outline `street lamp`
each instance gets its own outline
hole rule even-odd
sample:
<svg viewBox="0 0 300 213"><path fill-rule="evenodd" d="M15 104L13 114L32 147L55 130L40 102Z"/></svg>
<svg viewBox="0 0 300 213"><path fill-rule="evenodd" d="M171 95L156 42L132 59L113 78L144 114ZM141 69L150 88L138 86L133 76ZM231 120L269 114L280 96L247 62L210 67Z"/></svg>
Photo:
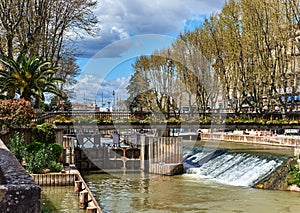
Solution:
<svg viewBox="0 0 300 213"><path fill-rule="evenodd" d="M108 111L110 111L110 105L111 101L106 102L108 103Z"/></svg>
<svg viewBox="0 0 300 213"><path fill-rule="evenodd" d="M113 94L112 92L113 98L113 112L115 109L115 91L113 89Z"/></svg>

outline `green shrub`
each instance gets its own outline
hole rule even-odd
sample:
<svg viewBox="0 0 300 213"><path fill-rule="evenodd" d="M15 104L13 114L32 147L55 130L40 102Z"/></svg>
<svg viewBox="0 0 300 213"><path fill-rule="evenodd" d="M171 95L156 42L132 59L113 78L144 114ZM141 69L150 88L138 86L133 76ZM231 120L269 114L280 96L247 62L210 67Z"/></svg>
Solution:
<svg viewBox="0 0 300 213"><path fill-rule="evenodd" d="M55 143L51 144L49 144L48 147L52 152L54 156L55 160L57 160L59 158L63 151L63 147L59 144Z"/></svg>
<svg viewBox="0 0 300 213"><path fill-rule="evenodd" d="M55 130L52 124L46 123L44 123L40 125L36 125L33 129L33 137L35 141L39 141L44 143L47 144L55 143L56 141L56 137Z"/></svg>
<svg viewBox="0 0 300 213"><path fill-rule="evenodd" d="M298 186L299 188L300 186L300 173L299 168L294 165L291 165L289 169L289 171L290 177L288 181L288 185L290 185L294 184Z"/></svg>
<svg viewBox="0 0 300 213"><path fill-rule="evenodd" d="M62 164L55 161L50 161L49 166L48 164L48 169L52 172L60 172L61 171L63 167Z"/></svg>
<svg viewBox="0 0 300 213"><path fill-rule="evenodd" d="M46 145L43 144L42 148L38 150L34 153L29 154L26 160L27 170L31 173L42 173L42 170L48 167L49 162L53 161L53 155Z"/></svg>
<svg viewBox="0 0 300 213"><path fill-rule="evenodd" d="M44 144L40 142L33 142L29 144L25 147L27 148L25 149L28 154L33 154L35 153L42 148L43 148L43 146Z"/></svg>
<svg viewBox="0 0 300 213"><path fill-rule="evenodd" d="M49 144L47 145L40 142L33 142L26 147L27 155L26 160L27 170L31 173L42 173L44 168L45 169L49 169L51 171L56 172L60 171L63 167L61 164L56 162L57 158L61 155L62 151L62 146L58 144Z"/></svg>
<svg viewBox="0 0 300 213"><path fill-rule="evenodd" d="M41 213L52 213L53 211L51 207L45 206L41 206Z"/></svg>
<svg viewBox="0 0 300 213"><path fill-rule="evenodd" d="M20 135L19 132L14 132L14 134L12 138L10 138L9 142L8 147L12 153L13 153L20 163L22 163L23 159L25 156L25 147L24 134Z"/></svg>

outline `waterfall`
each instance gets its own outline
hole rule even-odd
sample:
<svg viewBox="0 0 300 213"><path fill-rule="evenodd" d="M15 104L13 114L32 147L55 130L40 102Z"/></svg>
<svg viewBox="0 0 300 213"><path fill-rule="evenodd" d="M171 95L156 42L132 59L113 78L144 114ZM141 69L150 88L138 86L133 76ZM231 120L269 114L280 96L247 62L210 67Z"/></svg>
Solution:
<svg viewBox="0 0 300 213"><path fill-rule="evenodd" d="M252 186L256 183L261 180L277 168L283 162L281 159L273 157L250 153L230 153L225 150L218 150L202 149L196 148L198 149L185 149L184 158L184 163L186 174L191 175L195 175L199 177L208 179L216 181L224 184L240 186Z"/></svg>

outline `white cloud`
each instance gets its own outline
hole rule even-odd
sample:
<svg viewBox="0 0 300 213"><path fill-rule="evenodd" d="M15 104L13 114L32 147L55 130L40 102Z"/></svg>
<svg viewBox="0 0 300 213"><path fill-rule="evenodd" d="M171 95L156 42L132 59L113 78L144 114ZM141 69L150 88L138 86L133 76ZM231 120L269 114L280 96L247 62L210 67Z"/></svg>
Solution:
<svg viewBox="0 0 300 213"><path fill-rule="evenodd" d="M84 101L84 97L89 103L94 103L96 98L96 101L99 106L100 105L102 101L102 95L103 97L103 101L107 103L109 100L112 104L113 103L114 99L122 99L123 100L127 98L128 96L126 88L128 84L129 80L129 77L122 77L112 80L107 80L97 76L98 75L83 75L78 81L74 89L75 95L74 101L75 100L80 101ZM115 96L115 97L112 96L114 90Z"/></svg>
<svg viewBox="0 0 300 213"><path fill-rule="evenodd" d="M89 38L83 42L79 43L78 47L81 51L84 57L90 57L101 49L117 40L125 39L133 35L150 34L162 34L166 35L177 34L185 29L187 20L194 20L199 21L203 19L203 15L207 15L220 10L224 4L225 0L216 0L212 1L204 0L156 0L152 1L146 0L101 0L98 7L95 11L96 16L98 17L100 26L99 37L95 38Z"/></svg>

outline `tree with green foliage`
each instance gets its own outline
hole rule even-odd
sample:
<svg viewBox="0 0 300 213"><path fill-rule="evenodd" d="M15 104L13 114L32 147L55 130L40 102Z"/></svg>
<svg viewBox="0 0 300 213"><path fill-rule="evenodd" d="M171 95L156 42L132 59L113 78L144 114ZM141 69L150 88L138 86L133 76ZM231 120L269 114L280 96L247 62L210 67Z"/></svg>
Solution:
<svg viewBox="0 0 300 213"><path fill-rule="evenodd" d="M62 77L71 83L74 82L75 78L78 73L78 67L74 66L75 56L76 51L73 44L76 39L80 39L85 35L94 36L98 30L97 23L98 21L92 10L97 6L97 1L93 0L37 0L33 1L25 0L13 0L15 1L0 0L0 31L0 56L9 58L12 60L21 61L18 59L24 55L37 56L43 61L49 61L55 67L66 66L60 69L60 73L55 73L52 77ZM72 67L68 64L72 61Z"/></svg>
<svg viewBox="0 0 300 213"><path fill-rule="evenodd" d="M183 34L174 42L172 46L173 50L172 55L177 61L176 65L176 69L179 76L182 87L179 83L177 86L182 88L186 88L187 93L191 95L194 98L199 112L203 113L204 117L208 109L208 106L214 106L217 100L218 95L220 95L220 88L219 80L217 75L212 68L212 62L204 56L202 49L204 45L202 41L196 31L194 32L187 32ZM190 110L192 107L190 103Z"/></svg>
<svg viewBox="0 0 300 213"><path fill-rule="evenodd" d="M160 114L164 115L167 120L171 112L175 112L177 109L177 102L178 92L181 88L176 88L179 79L177 75L176 66L173 60L169 49L154 52L151 56L142 56L137 59L133 67L134 71L134 75L132 77L129 85L127 89L130 95L129 102L135 104L139 108L143 108L156 114Z"/></svg>
<svg viewBox="0 0 300 213"><path fill-rule="evenodd" d="M208 105L214 108L218 97L222 98L227 107L238 115L246 109L260 114L274 112L278 106L283 113L287 113L295 109L296 104L295 97L300 95L299 90L300 74L299 70L300 54L300 17L299 0L269 0L265 1L255 0L228 0L225 4L220 13L213 14L192 32L184 32L167 50L155 51L151 56L138 58L133 69L143 67L139 71L147 81L149 88L153 95L150 106L168 114L177 104L174 98L180 96L176 88L182 88L179 82L186 86L187 93L196 99L199 111L205 112ZM130 84L136 84L130 88L138 87L135 81Z"/></svg>
<svg viewBox="0 0 300 213"><path fill-rule="evenodd" d="M54 94L60 97L65 97L65 93L62 92L57 85L57 83L62 83L65 81L61 78L55 77L57 71L57 67L52 67L50 62L41 60L37 57L28 57L23 55L16 61L8 57L0 57L0 61L3 65L3 67L0 71L0 82L2 83L2 87L0 91L4 92L7 91L10 98L14 98L17 92L21 97L29 101L35 100L35 105L39 106L39 103L45 99L44 95L46 92Z"/></svg>
<svg viewBox="0 0 300 213"><path fill-rule="evenodd" d="M222 10L219 14L212 14L208 19L191 34L196 34L198 40L192 41L192 45L199 46L203 54L208 60L212 61L214 70L218 73L218 77L221 83L222 89L231 109L237 114L243 111L243 105L247 105L253 110L258 113L272 112L277 105L285 112L293 109L295 105L294 98L297 94L299 86L299 51L298 47L299 33L299 0L284 1L270 0L266 1L252 0L231 0L226 2ZM197 42L200 39L201 43Z"/></svg>

